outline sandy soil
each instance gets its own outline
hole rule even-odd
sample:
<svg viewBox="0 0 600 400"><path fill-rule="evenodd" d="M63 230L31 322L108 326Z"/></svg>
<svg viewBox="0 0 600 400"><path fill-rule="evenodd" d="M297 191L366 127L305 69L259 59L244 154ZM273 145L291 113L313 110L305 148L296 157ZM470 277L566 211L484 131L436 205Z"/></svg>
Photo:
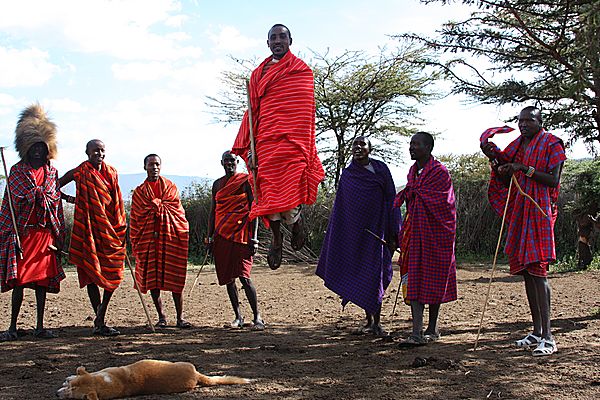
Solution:
<svg viewBox="0 0 600 400"><path fill-rule="evenodd" d="M560 352L550 358L533 358L529 352L511 347L511 343L529 331L529 314L522 281L501 271L494 285L479 349L474 353L473 348L489 271L480 267L464 267L459 270L459 301L441 307L442 341L421 348L401 349L397 342L410 331L409 308L402 305L391 315L397 284L396 276L384 301L382 321L393 337L383 339L352 334L362 322L363 311L352 305L341 311L337 297L327 290L313 273L314 265L285 265L275 273L265 267L255 266L254 279L267 328L264 332L226 329L222 326L233 318L224 287L218 287L213 269L205 267L191 298L188 292L198 269L190 269L185 295L186 318L195 325L191 330L168 328L153 334L145 324L144 313L129 277L115 294L108 315L108 322L121 330L123 334L113 339L91 336L91 311L85 291L78 289L75 271L70 271L59 295L49 295L45 324L59 333L60 338L51 340L34 339L32 332L35 321L35 305L33 292L27 289L19 324L25 334L18 341L0 343L0 399L30 399L51 398L67 376L82 364L90 371L125 364L147 358L192 362L205 374L230 374L256 379L252 385L198 388L191 392L161 398L267 399L276 398L301 399L460 399L591 399L600 397L600 272L553 274L553 325ZM9 319L10 293L0 296L0 327L7 328ZM164 296L171 326L174 322L174 311L170 296ZM240 293L247 320L252 319L244 295ZM157 319L149 297L145 296L153 318ZM140 399L153 399L159 396L147 396Z"/></svg>

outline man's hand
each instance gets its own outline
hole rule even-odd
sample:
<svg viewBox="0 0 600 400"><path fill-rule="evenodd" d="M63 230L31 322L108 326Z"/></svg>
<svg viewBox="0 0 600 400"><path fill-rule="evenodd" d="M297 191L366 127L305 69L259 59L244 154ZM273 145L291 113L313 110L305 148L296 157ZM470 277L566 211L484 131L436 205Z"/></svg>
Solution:
<svg viewBox="0 0 600 400"><path fill-rule="evenodd" d="M497 156L495 149L496 149L496 145L495 144L491 142L487 142L487 143L481 145L480 147L483 153L491 160L496 158Z"/></svg>
<svg viewBox="0 0 600 400"><path fill-rule="evenodd" d="M248 243L249 248L251 255L255 255L258 249L259 241L256 239L250 239Z"/></svg>
<svg viewBox="0 0 600 400"><path fill-rule="evenodd" d="M498 173L503 176L512 176L515 172L519 171L526 172L528 168L521 164L517 163L508 163L502 165L498 167Z"/></svg>

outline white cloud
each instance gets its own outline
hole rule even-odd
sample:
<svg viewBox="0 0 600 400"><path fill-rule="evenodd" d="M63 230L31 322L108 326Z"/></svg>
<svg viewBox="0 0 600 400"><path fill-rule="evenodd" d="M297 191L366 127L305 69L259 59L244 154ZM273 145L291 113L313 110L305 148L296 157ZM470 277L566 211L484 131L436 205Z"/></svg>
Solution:
<svg viewBox="0 0 600 400"><path fill-rule="evenodd" d="M180 2L172 0L161 0L145 1L141 0L119 1L98 0L80 1L69 0L41 1L24 0L17 2L0 2L0 28L19 35L28 36L34 40L43 40L47 36L66 43L76 51L105 54L125 60L173 60L187 57L198 58L202 53L201 49L193 46L182 46L178 43L187 36L183 33L175 32L174 36L165 36L164 28L173 28L176 21L183 22L186 17L179 14L181 7ZM40 39L40 32L44 33Z"/></svg>
<svg viewBox="0 0 600 400"><path fill-rule="evenodd" d="M181 14L183 15L178 15L172 16L166 19L165 21L165 25L171 27L176 28L180 28L189 18L188 16Z"/></svg>
<svg viewBox="0 0 600 400"><path fill-rule="evenodd" d="M217 50L227 52L237 52L242 51L259 46L262 42L266 47L266 40L261 42L260 40L243 36L235 27L219 25L217 34L211 31L207 32L208 37L212 40Z"/></svg>
<svg viewBox="0 0 600 400"><path fill-rule="evenodd" d="M44 99L40 102L49 113L59 112L64 113L79 113L83 112L88 109L80 103L74 100L67 98L57 98L53 99L52 98L48 99Z"/></svg>
<svg viewBox="0 0 600 400"><path fill-rule="evenodd" d="M169 75L171 71L171 66L169 63L159 62L141 63L135 62L134 63L120 64L113 64L111 67L113 73L116 79L122 80L145 81L149 81L161 79Z"/></svg>
<svg viewBox="0 0 600 400"><path fill-rule="evenodd" d="M0 47L0 87L39 86L47 82L60 68L56 65L52 64L49 60L49 54L36 48L24 49L17 49Z"/></svg>

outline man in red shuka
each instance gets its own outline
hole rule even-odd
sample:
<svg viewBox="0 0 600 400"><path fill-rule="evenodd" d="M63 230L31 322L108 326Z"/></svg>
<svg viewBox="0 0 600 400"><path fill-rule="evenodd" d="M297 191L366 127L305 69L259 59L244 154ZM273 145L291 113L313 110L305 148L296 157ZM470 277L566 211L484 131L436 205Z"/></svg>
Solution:
<svg viewBox="0 0 600 400"><path fill-rule="evenodd" d="M250 219L262 216L271 229L273 235L267 261L272 270L280 267L282 256L282 234L280 228L281 221L290 226L292 232L291 245L294 250L299 250L304 246L305 234L301 211L302 204L313 204L316 200L318 185L324 178L323 168L317 155L315 139L315 113L314 82L312 70L289 50L292 40L290 30L284 25L276 24L269 30L267 43L272 53L252 73L249 86L250 98L257 165L252 165L249 118L246 111L231 152L244 158L250 170L255 170L257 183L256 203L252 208Z"/></svg>

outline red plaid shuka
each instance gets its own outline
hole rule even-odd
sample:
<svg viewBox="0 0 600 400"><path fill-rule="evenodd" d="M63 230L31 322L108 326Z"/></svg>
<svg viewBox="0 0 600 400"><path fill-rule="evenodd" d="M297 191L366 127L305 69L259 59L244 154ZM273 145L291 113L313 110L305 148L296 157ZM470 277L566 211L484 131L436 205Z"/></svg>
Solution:
<svg viewBox="0 0 600 400"><path fill-rule="evenodd" d="M506 218L506 226L507 235L505 252L512 260L524 266L533 263L554 261L556 257L554 239L554 221L557 209L556 204L560 188L551 188L526 177L520 170L515 175L522 189L536 201L548 216L544 217L530 200L519 194L517 189L513 187ZM497 151L499 163L517 162L527 166L532 166L538 171L547 173L566 160L564 145L561 139L542 129L532 140L524 152L521 148L522 135L508 145L504 151ZM499 216L503 215L508 189L492 169L491 178L488 193L490 203Z"/></svg>
<svg viewBox="0 0 600 400"><path fill-rule="evenodd" d="M324 178L324 172L317 154L315 139L315 113L314 82L312 70L301 60L288 51L284 57L272 66L263 74L263 67L270 62L273 57L269 57L251 74L250 85L250 94L256 150L258 161L257 179L258 193L253 193L258 203L251 209L250 218L287 211L301 204L313 204L316 200L318 185ZM246 112L233 146L232 153L239 155L248 163L247 154L250 147L248 112Z"/></svg>
<svg viewBox="0 0 600 400"><path fill-rule="evenodd" d="M410 218L410 223L403 223L400 235L401 252L407 265L408 283L407 300L428 304L439 304L457 300L455 249L456 217L455 197L450 176L445 166L431 157L421 172L417 174L418 167L416 163L410 168L406 187L397 194L393 207L399 207L405 202L407 206L406 218Z"/></svg>
<svg viewBox="0 0 600 400"><path fill-rule="evenodd" d="M185 283L187 266L189 227L179 196L177 188L174 183L161 176L155 183L147 180L136 188L133 193L130 217L130 235L133 253L136 259L135 278L139 288L145 294L148 290L157 289L169 291L175 293L182 293Z"/></svg>
<svg viewBox="0 0 600 400"><path fill-rule="evenodd" d="M28 234L30 229L45 228L49 230L54 238L62 242L65 235L65 228L62 205L58 185L58 174L56 169L49 165L43 166L45 178L42 185L37 187L33 169L25 161L20 161L11 168L8 183L10 187L15 214L21 240ZM4 292L11 289L15 285L11 284L18 279L16 239L7 197L6 189L0 212L0 290ZM59 282L66 277L59 263L56 276L50 278L48 292L59 292ZM38 221L35 225L27 224L34 213L32 220Z"/></svg>
<svg viewBox="0 0 600 400"><path fill-rule="evenodd" d="M118 183L117 170L103 162L101 167L102 173L96 169L86 160L75 169L74 179L76 183L76 198L73 225L69 255L69 261L77 267L80 288L92 283L113 292L119 285L123 278L125 252L126 216L121 193Z"/></svg>

